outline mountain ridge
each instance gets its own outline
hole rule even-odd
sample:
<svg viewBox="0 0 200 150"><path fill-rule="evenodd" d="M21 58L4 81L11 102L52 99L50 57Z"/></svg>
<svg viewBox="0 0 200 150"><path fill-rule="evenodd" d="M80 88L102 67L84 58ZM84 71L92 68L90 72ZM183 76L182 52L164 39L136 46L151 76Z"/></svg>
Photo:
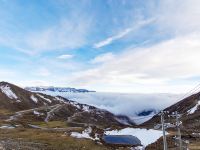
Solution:
<svg viewBox="0 0 200 150"><path fill-rule="evenodd" d="M79 89L68 87L62 87L46 86L37 86L35 87L26 87L23 89L29 90L27 91L38 92L46 91L57 92L66 92L81 93L95 92L97 91L95 91L84 89Z"/></svg>

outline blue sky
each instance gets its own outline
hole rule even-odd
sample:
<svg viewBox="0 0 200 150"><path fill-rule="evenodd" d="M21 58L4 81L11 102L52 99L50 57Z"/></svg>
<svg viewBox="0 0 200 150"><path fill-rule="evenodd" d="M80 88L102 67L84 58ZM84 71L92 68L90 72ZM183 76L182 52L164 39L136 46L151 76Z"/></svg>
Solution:
<svg viewBox="0 0 200 150"><path fill-rule="evenodd" d="M47 0L0 0L0 76L1 80L11 82L21 86L49 85L58 86L70 86L80 88L86 88L99 91L112 92L148 93L167 92L184 92L188 90L198 83L200 75L200 65L198 56L200 56L200 38L199 34L200 30L200 2L197 0L152 0L143 1L139 0Z"/></svg>

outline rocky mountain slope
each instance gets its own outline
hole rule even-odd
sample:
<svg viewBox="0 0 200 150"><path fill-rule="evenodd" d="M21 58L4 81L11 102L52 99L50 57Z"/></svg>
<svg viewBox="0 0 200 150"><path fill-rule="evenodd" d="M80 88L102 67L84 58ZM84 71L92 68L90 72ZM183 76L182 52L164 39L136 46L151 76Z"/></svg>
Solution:
<svg viewBox="0 0 200 150"><path fill-rule="evenodd" d="M47 106L54 105L60 103L60 101L56 100L56 99L46 95L37 93L33 93L16 86L12 84L5 82L0 82L0 108L2 109L6 109L13 112L27 109L35 108L43 106Z"/></svg>
<svg viewBox="0 0 200 150"><path fill-rule="evenodd" d="M84 104L78 103L59 96L56 97L47 95L41 93L31 92L6 82L0 82L0 107L2 111L10 112L6 114L13 114L9 116L2 113L0 118L6 117L10 117L10 120L15 120L27 122L36 121L44 121L46 122L50 120L61 121L66 121L69 123L74 124L78 126L96 125L97 126L111 126L115 125L117 126L126 125L130 125L134 124L125 116L117 116L105 110L99 109L95 107Z"/></svg>
<svg viewBox="0 0 200 150"><path fill-rule="evenodd" d="M169 149L173 149L178 147L178 144L174 144L179 142L178 141L176 137L177 133L176 123L175 112L177 111L179 118L181 122L180 126L182 137L182 144L185 150L187 146L189 149L194 150L200 149L200 121L200 92L187 97L171 106L165 109L164 110L164 114L166 126L166 129L169 134L167 136L168 147ZM141 125L141 127L148 128L154 128L162 130L161 129L161 122L160 115L155 115L153 118L146 122ZM159 150L163 149L163 145L162 138L160 138L160 139L145 148L148 150L160 149Z"/></svg>
<svg viewBox="0 0 200 150"><path fill-rule="evenodd" d="M175 114L176 110L181 116L180 119L182 121L183 125L184 128L187 129L191 130L194 129L199 129L200 123L199 118L200 120L200 92L195 94L194 94L188 97L165 109L164 110L166 113L165 118L167 123L168 122L175 122L174 118L171 117L171 115ZM148 126L153 126L160 123L160 117L159 115L155 115L153 118L143 124L143 125Z"/></svg>
<svg viewBox="0 0 200 150"><path fill-rule="evenodd" d="M133 126L134 125L127 116L117 116L106 110L101 109L88 105L69 100L60 96L51 96L41 93L28 91L17 86L6 82L0 82L0 149L6 149L38 150L42 149L46 150L50 149L55 150L66 150L83 149L88 150L92 149L97 150L110 150L114 148L104 145L101 139L106 129L113 129Z"/></svg>

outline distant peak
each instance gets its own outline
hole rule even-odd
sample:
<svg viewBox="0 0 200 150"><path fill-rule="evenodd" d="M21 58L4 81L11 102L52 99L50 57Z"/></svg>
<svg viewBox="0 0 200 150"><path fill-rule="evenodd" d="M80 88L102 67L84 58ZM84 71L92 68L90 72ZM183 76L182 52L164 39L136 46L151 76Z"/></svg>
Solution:
<svg viewBox="0 0 200 150"><path fill-rule="evenodd" d="M19 86L5 81L1 81L0 84L0 86L7 86L11 88L11 89L15 88L16 89L17 87L18 91L20 89L21 90L25 90Z"/></svg>
<svg viewBox="0 0 200 150"><path fill-rule="evenodd" d="M26 87L25 89L29 91L33 91L38 92L44 91L57 92L66 92L79 93L94 92L96 91L92 91L85 89L79 89L68 87L55 87L51 86L47 87L37 86L39 87Z"/></svg>

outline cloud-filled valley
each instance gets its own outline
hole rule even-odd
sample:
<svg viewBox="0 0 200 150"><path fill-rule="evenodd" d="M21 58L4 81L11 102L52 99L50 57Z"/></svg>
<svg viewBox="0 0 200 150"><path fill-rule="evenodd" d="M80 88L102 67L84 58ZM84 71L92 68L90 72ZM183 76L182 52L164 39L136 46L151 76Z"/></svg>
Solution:
<svg viewBox="0 0 200 150"><path fill-rule="evenodd" d="M59 95L78 102L81 103L95 106L96 107L103 109L105 109L117 115L126 115L133 119L139 117L136 115L146 110L154 110L159 111L179 101L181 96L181 94L138 94L118 93L103 93L99 92L85 93L80 93L60 92L45 92L43 93L49 94L55 96Z"/></svg>

